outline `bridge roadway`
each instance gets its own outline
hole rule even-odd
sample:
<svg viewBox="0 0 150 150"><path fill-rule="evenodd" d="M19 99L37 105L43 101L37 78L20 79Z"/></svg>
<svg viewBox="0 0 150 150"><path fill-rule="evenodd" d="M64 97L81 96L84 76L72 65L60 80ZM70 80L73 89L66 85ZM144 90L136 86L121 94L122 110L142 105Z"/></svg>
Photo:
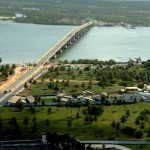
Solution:
<svg viewBox="0 0 150 150"><path fill-rule="evenodd" d="M35 78L40 74L42 74L42 69L44 64L45 64L58 52L68 45L69 45L73 42L83 34L95 24L94 20L93 22L89 22L82 25L74 29L69 33L62 39L57 43L50 49L41 57L37 60L35 66L34 66L28 71L20 77L15 80L14 81L14 82L9 85L3 90L0 93L0 105L1 105L8 100L11 96L20 91L24 88L24 84L30 80L32 77L33 79ZM4 94L4 92L6 90L11 92Z"/></svg>

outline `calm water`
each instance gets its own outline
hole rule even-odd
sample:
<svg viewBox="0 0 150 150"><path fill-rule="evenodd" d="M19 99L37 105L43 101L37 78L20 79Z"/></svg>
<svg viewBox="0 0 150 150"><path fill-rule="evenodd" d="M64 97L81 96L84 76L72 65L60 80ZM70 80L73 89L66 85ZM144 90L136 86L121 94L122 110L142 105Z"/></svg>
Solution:
<svg viewBox="0 0 150 150"><path fill-rule="evenodd" d="M16 64L32 63L35 61L42 55L51 47L56 43L75 27L76 26L62 26L54 25L56 26L50 25L44 25L28 24L24 24L9 22L0 22L0 56L2 59L4 64L5 63L18 63Z"/></svg>
<svg viewBox="0 0 150 150"><path fill-rule="evenodd" d="M135 29L126 29L122 27L93 27L90 31L74 44L60 56L60 59L66 59L70 60L83 58L105 60L114 59L118 61L128 61L130 57L133 59L140 56L144 60L149 59L150 53L149 55L150 49L150 28L146 27L139 27ZM0 22L0 57L2 57L3 63L16 63L20 64L27 63L31 62L31 63L35 61L70 31L76 26L70 26L48 25L22 24L20 24L9 22Z"/></svg>
<svg viewBox="0 0 150 150"><path fill-rule="evenodd" d="M84 36L75 44L63 54L62 53L61 59L67 59L71 60L75 59L76 60L81 58L88 59L93 59L106 60L113 59L117 61L128 61L129 59L130 58L135 59L133 58L141 57L142 60L145 60L150 59L150 28L148 27L138 27L135 29L126 29L122 27L94 27Z"/></svg>

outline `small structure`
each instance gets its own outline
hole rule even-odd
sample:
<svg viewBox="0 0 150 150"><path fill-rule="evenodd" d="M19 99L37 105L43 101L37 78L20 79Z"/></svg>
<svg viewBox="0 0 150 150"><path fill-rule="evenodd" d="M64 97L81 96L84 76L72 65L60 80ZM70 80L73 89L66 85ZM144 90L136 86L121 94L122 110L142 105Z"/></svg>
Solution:
<svg viewBox="0 0 150 150"><path fill-rule="evenodd" d="M146 92L137 92L133 93L128 93L116 96L116 99L119 99L125 102L130 102L128 103L133 102L136 100L138 102L139 102L143 99L145 101L150 102L150 93Z"/></svg>
<svg viewBox="0 0 150 150"><path fill-rule="evenodd" d="M143 90L145 91L150 92L150 85L144 84L144 86Z"/></svg>
<svg viewBox="0 0 150 150"><path fill-rule="evenodd" d="M26 102L32 104L30 103L35 103L35 98L31 95L26 97Z"/></svg>
<svg viewBox="0 0 150 150"><path fill-rule="evenodd" d="M56 96L56 98L57 100L62 98L67 95L64 93L58 93Z"/></svg>
<svg viewBox="0 0 150 150"><path fill-rule="evenodd" d="M63 97L59 99L63 102L65 102L72 101L72 96L66 95Z"/></svg>
<svg viewBox="0 0 150 150"><path fill-rule="evenodd" d="M86 90L84 91L83 92L83 96L85 97L89 97L89 96L93 97L94 93L93 95L93 92Z"/></svg>
<svg viewBox="0 0 150 150"><path fill-rule="evenodd" d="M8 100L7 105L11 105L14 106L18 103L20 102L25 103L26 103L25 98L26 97L14 96Z"/></svg>
<svg viewBox="0 0 150 150"><path fill-rule="evenodd" d="M126 87L125 90L127 92L138 92L136 91L140 92L143 90L137 87Z"/></svg>

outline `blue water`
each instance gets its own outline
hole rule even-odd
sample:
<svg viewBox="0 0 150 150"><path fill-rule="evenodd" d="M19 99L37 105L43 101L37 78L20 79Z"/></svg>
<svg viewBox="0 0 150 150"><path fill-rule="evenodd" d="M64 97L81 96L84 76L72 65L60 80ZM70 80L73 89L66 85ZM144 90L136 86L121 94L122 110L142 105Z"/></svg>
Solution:
<svg viewBox="0 0 150 150"><path fill-rule="evenodd" d="M9 64L16 63L16 64L33 63L50 48L62 38L69 32L73 29L75 28L75 26L71 26L49 25L43 25L29 24L25 24L9 22L0 22L0 56L2 59L3 64L7 63L11 63Z"/></svg>
<svg viewBox="0 0 150 150"><path fill-rule="evenodd" d="M139 57L143 60L145 60L150 59L150 27L138 27L135 29L128 29L121 27L94 27L74 45L64 53L63 52L62 56L59 58L63 60L67 59L70 60L76 59L75 60L82 58L83 59L93 59L106 60L113 59L117 61L127 61L131 58L133 59Z"/></svg>
<svg viewBox="0 0 150 150"><path fill-rule="evenodd" d="M141 60L146 60L150 58L150 27L138 27L135 29L126 29L122 27L94 27L89 31L81 38L62 54L59 58L63 60L66 59L71 60L76 59L74 60L81 59L93 59L106 60L113 59L117 61L128 61L130 57L133 59L139 57L143 58ZM55 25L47 25L25 24L9 22L0 22L0 56L4 63L14 63L18 64L31 63L35 62L38 58L42 55L62 38L70 31L75 28L75 26Z"/></svg>

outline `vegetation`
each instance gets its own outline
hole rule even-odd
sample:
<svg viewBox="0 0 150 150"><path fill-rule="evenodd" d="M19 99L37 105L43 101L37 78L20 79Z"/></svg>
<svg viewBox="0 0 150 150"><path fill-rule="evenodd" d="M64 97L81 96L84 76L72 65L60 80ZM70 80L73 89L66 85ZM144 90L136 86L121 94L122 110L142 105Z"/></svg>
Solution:
<svg viewBox="0 0 150 150"><path fill-rule="evenodd" d="M13 75L15 72L16 65L14 64L10 66L11 65L7 64L5 65L1 65L0 67L0 71L1 81L3 79L7 80L9 76L9 75ZM2 60L0 58L0 64Z"/></svg>
<svg viewBox="0 0 150 150"><path fill-rule="evenodd" d="M0 3L1 8L0 11L0 16L14 16L16 12L20 12L27 16L28 17L22 18L16 18L15 21L18 22L36 23L47 24L80 24L81 22L93 19L99 20L107 22L111 22L115 23L124 22L136 25L149 26L150 24L149 16L150 10L149 11L150 5L150 1L141 1L137 0L135 1L127 0L129 1L107 0L109 1L101 0L93 0L95 1L87 0L65 0L61 1L43 0L44 1L38 0L19 0L21 1L15 0L1 0Z"/></svg>
<svg viewBox="0 0 150 150"><path fill-rule="evenodd" d="M129 86L137 86L142 89L144 84L149 84L150 82L150 77L149 79L150 71L150 60L148 60L144 62L139 62L141 63L131 60L126 63L120 64L119 64L113 60L106 61L90 60L79 60L77 61L71 61L72 65L70 64L62 64L67 62L66 61L62 62L57 66L53 66L49 68L48 72L44 74L33 84L27 87L26 88L25 92L28 94L37 95L50 94L54 94L61 91L65 90L67 93L71 93L73 95L81 95L83 90L89 90L95 93L96 94L100 93L104 91L108 93L115 93L119 92L122 88ZM78 63L82 63L83 62L87 64L82 65L78 65Z"/></svg>
<svg viewBox="0 0 150 150"><path fill-rule="evenodd" d="M58 133L63 134L69 134L72 136L81 140L110 140L114 140L114 134L115 136L115 140L132 139L136 139L149 140L149 124L145 124L145 128L144 129L139 126L135 123L136 118L144 112L149 111L149 103L144 102L141 109L141 103L121 105L104 106L102 107L98 105L96 106L89 106L87 107L80 105L80 107L74 107L71 105L64 107L58 107L52 106L54 107L45 106L37 107L39 106L33 107L25 107L21 110L16 107L1 107L0 110L1 117L0 118L0 139L7 137L7 139L17 139L36 138L41 137L41 133L46 133L49 131ZM125 123L121 122L122 115L123 117L129 109L130 113ZM94 120L87 123L87 112L89 115L89 119L93 118ZM133 130L132 135L127 133ZM136 112L132 111L136 108ZM138 136L142 134L142 136Z"/></svg>

